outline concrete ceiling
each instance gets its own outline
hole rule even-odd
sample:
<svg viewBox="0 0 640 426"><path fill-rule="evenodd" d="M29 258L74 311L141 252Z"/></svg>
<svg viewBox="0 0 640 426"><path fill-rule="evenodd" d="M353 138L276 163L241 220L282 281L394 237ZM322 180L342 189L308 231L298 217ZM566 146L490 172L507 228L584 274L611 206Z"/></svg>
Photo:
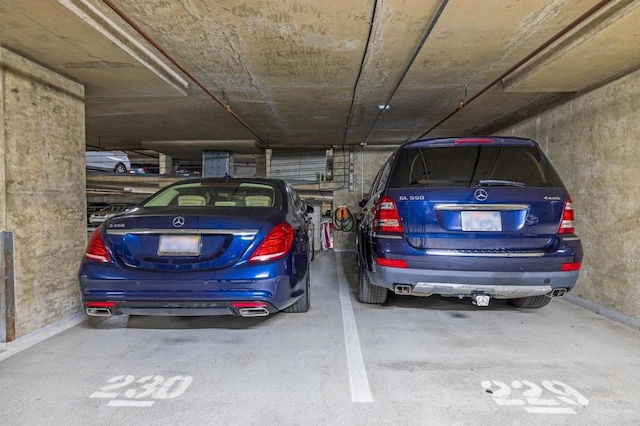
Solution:
<svg viewBox="0 0 640 426"><path fill-rule="evenodd" d="M199 156L202 149L225 149L245 153L258 152L266 146L276 149L312 149L367 144L395 144L423 136L430 137L487 133L550 104L640 68L640 1L630 0L276 0L0 0L0 44L86 85L86 145L99 148L162 151L176 157Z"/></svg>

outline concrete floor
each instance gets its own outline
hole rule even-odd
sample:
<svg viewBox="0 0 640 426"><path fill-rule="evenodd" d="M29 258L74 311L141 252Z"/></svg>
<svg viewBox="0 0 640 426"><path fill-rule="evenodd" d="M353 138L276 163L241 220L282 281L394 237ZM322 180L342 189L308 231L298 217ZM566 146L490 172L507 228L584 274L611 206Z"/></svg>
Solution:
<svg viewBox="0 0 640 426"><path fill-rule="evenodd" d="M86 321L10 357L0 358L0 424L7 425L248 425L354 425L547 424L631 425L640 423L640 331L559 299L541 310L519 310L495 299L488 308L478 309L467 300L391 296L384 306L363 305L356 301L357 275L352 253L321 252L312 265L312 309L306 314L280 314L261 319L221 317L193 318L136 317L100 322Z"/></svg>

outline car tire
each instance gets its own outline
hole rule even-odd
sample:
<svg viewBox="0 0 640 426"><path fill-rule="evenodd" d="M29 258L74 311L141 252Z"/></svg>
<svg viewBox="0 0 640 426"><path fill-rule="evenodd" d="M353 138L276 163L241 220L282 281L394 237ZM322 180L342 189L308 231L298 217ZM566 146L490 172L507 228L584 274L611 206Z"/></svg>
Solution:
<svg viewBox="0 0 640 426"><path fill-rule="evenodd" d="M301 313L308 312L310 308L310 265L308 265L306 277L305 282L305 291L303 295L296 302L290 306L282 310L287 313Z"/></svg>
<svg viewBox="0 0 640 426"><path fill-rule="evenodd" d="M388 289L383 287L378 286L371 284L371 283L366 272L363 268L359 268L359 283L358 300L363 303L370 304L382 304L386 301L388 293Z"/></svg>
<svg viewBox="0 0 640 426"><path fill-rule="evenodd" d="M115 166L114 171L116 173L126 173L127 171L126 167L123 163L119 163Z"/></svg>
<svg viewBox="0 0 640 426"><path fill-rule="evenodd" d="M508 302L511 305L520 308L540 308L546 306L551 300L550 296L543 295L538 296L532 296L521 298L513 299L509 299Z"/></svg>

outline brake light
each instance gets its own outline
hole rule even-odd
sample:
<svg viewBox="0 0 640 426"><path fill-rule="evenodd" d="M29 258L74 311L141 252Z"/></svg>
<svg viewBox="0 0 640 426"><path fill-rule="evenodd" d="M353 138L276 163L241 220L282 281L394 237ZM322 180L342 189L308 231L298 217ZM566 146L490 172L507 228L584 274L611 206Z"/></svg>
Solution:
<svg viewBox="0 0 640 426"><path fill-rule="evenodd" d="M564 272L573 271L578 271L581 267L581 262L574 262L570 263L563 263L561 266L561 271L566 271Z"/></svg>
<svg viewBox="0 0 640 426"><path fill-rule="evenodd" d="M293 228L287 223L280 223L272 228L254 252L249 259L249 262L257 262L273 260L283 257L291 248L293 240Z"/></svg>
<svg viewBox="0 0 640 426"><path fill-rule="evenodd" d="M494 143L493 139L487 138L467 138L463 139L455 139L454 142L455 144L470 143Z"/></svg>
<svg viewBox="0 0 640 426"><path fill-rule="evenodd" d="M92 233L89 239L85 253L85 258L89 260L103 262L109 262L109 256L104 244L99 228L96 228Z"/></svg>
<svg viewBox="0 0 640 426"><path fill-rule="evenodd" d="M401 268L407 268L407 264L405 260L394 259L376 258L376 264L380 266L392 267Z"/></svg>
<svg viewBox="0 0 640 426"><path fill-rule="evenodd" d="M373 222L373 230L376 232L403 232L403 228L400 219L395 203L389 196L383 196L378 201L375 206Z"/></svg>
<svg viewBox="0 0 640 426"><path fill-rule="evenodd" d="M568 197L564 204L562 215L558 230L558 234L572 234L575 232L574 225L574 211L572 205L572 201L570 197Z"/></svg>

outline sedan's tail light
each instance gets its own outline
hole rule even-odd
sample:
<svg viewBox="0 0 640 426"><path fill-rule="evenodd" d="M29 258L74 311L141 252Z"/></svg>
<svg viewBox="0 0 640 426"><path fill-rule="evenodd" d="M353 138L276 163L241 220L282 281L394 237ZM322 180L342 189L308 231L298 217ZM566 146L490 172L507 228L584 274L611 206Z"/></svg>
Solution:
<svg viewBox="0 0 640 426"><path fill-rule="evenodd" d="M292 227L286 223L280 223L272 228L264 239L249 258L249 262L257 262L274 260L285 256L292 246L294 232Z"/></svg>
<svg viewBox="0 0 640 426"><path fill-rule="evenodd" d="M403 229L395 203L389 196L383 196L378 201L375 206L373 221L372 225L375 232L395 232L402 233Z"/></svg>
<svg viewBox="0 0 640 426"><path fill-rule="evenodd" d="M92 233L90 237L88 242L87 247L84 257L89 260L101 262L109 262L109 257L106 249L103 242L101 234L99 228L96 228Z"/></svg>
<svg viewBox="0 0 640 426"><path fill-rule="evenodd" d="M569 196L565 201L561 219L558 230L558 234L572 234L575 232L574 225L574 212L571 199Z"/></svg>

